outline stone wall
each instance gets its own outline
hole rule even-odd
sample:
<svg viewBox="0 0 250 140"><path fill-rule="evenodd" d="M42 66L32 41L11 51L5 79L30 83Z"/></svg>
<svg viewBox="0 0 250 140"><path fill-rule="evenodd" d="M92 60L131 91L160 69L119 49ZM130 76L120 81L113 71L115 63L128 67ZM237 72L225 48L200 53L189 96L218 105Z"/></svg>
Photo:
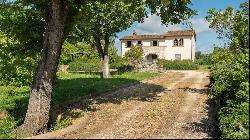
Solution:
<svg viewBox="0 0 250 140"><path fill-rule="evenodd" d="M163 67L161 67L157 64L157 60L152 62L143 61L137 66L136 71L143 72L164 72L164 71Z"/></svg>

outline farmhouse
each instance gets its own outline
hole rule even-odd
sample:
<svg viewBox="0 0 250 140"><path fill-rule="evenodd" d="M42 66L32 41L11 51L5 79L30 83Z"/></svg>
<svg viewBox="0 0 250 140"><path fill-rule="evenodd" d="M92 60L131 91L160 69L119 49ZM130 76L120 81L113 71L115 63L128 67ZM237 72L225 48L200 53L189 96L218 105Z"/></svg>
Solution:
<svg viewBox="0 0 250 140"><path fill-rule="evenodd" d="M186 60L188 59L194 61L195 55L195 47L196 35L195 30L180 30L176 31L168 31L167 33L160 35L139 35L134 31L132 35L133 36L124 36L120 38L121 44L121 48L122 56L124 56L127 50L128 51L131 47L132 46L142 46L144 52L144 56L145 60L150 61L148 62L153 61L158 58L169 60Z"/></svg>

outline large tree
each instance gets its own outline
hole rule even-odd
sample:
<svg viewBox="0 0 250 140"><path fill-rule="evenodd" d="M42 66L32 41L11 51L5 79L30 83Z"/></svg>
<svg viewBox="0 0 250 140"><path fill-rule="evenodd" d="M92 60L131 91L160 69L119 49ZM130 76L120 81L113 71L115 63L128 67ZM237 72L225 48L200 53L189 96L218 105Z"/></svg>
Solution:
<svg viewBox="0 0 250 140"><path fill-rule="evenodd" d="M47 124L49 119L49 114L51 98L52 88L53 83L56 75L59 59L61 52L62 45L64 41L67 36L67 33L71 30L75 23L73 19L78 14L80 10L86 10L83 8L79 9L79 6L83 6L91 0L24 0L19 0L15 2L17 3L26 5L25 9L41 10L45 13L46 17L41 17L42 20L46 22L45 26L42 39L42 49L36 72L34 78L29 99L29 103L28 108L24 122L21 126L16 129L16 132L20 133L31 134L37 134L46 131ZM187 6L191 3L190 0L146 0L143 6L148 7L152 13L158 13L162 19L162 23L166 24L171 23L179 23L183 20L188 19L194 12ZM129 4L132 10L138 6L141 6L141 0L124 0L124 3ZM146 15L146 10L137 13L138 17L142 17ZM99 4L106 4L114 1L104 0L100 0L102 3ZM38 9L39 5L45 5L49 8ZM88 19L94 18L92 13L91 15L85 15ZM109 22L115 21L115 18L111 19L105 19ZM15 30L11 30L11 32L15 32ZM17 11L15 14L19 14ZM108 38L106 35L104 38ZM85 8L89 10L86 6ZM26 24L25 22L22 24Z"/></svg>
<svg viewBox="0 0 250 140"><path fill-rule="evenodd" d="M84 33L82 37L88 40L91 39L93 41L101 59L102 69L102 78L110 78L109 67L109 63L108 48L110 44L110 40L116 35L116 33L120 32L130 27L135 21L142 22L144 17L147 17L148 13L145 7L151 8L151 14L156 14L162 17L162 21L165 25L170 24L179 23L187 18L193 14L193 11L186 6L191 2L189 1L149 1L133 0L132 2L124 1L112 1L108 2L94 1L90 1L85 4L87 5L82 6L76 21L78 21L77 26L78 24L78 31L82 30L79 32ZM88 16L94 17L89 19ZM157 12L156 8L160 8ZM104 43L100 42L103 41Z"/></svg>
<svg viewBox="0 0 250 140"><path fill-rule="evenodd" d="M77 17L77 24L79 29L84 33L83 37L87 40L92 40L98 52L101 61L102 69L102 78L110 78L109 66L109 62L108 49L110 45L110 40L114 37L116 33L126 29L132 25L134 21L140 21L145 16L144 9L145 3L142 1L135 1L137 6L135 4L127 3L124 1L98 2L100 1L89 1L85 5L81 7L81 11ZM93 18L88 18L89 15Z"/></svg>

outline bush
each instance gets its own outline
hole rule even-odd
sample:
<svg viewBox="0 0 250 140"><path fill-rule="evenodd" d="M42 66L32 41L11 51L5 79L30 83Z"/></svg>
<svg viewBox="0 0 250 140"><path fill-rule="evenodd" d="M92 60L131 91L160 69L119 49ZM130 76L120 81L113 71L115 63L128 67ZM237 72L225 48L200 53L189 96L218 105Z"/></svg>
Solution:
<svg viewBox="0 0 250 140"><path fill-rule="evenodd" d="M236 139L241 138L248 139L249 137L249 94L249 62L248 60L249 54L240 52L240 53L233 52L226 50L218 49L214 51L212 56L212 60L214 64L212 68L211 74L212 78L212 91L209 96L216 101L219 108L219 125L221 132L221 138L232 138Z"/></svg>
<svg viewBox="0 0 250 140"><path fill-rule="evenodd" d="M171 60L159 59L158 63L159 65L167 70L194 70L198 69L198 65L193 62L190 60L180 60L182 61L176 60L171 61L173 60Z"/></svg>
<svg viewBox="0 0 250 140"><path fill-rule="evenodd" d="M134 70L134 67L130 65L123 65L118 67L117 68L118 72L130 72Z"/></svg>
<svg viewBox="0 0 250 140"><path fill-rule="evenodd" d="M101 64L99 63L93 63L81 61L73 61L75 62L71 62L70 61L68 70L73 71L77 71L92 72L100 72L102 68L101 69Z"/></svg>
<svg viewBox="0 0 250 140"><path fill-rule="evenodd" d="M140 64L143 60L143 54L144 54L143 50L141 46L132 46L131 49L126 52L123 58L123 65L128 66L128 65L130 66L137 67L139 63Z"/></svg>

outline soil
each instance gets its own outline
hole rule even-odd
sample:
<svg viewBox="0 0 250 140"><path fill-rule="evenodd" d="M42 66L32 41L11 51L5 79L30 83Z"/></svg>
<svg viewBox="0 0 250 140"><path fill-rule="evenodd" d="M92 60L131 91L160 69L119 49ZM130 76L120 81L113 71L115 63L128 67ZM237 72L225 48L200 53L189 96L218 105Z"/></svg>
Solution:
<svg viewBox="0 0 250 140"><path fill-rule="evenodd" d="M218 133L215 108L212 102L208 100L209 84L209 72L205 71L190 70L186 71L168 71L153 79L141 81L140 83L126 87L95 97L75 102L69 105L65 105L67 114L64 110L64 115L70 115L74 119L72 125L66 128L44 134L30 137L34 139L37 138L42 139L47 138L74 139L78 138L83 139L118 139L122 138L131 139L147 138L168 139L195 139L216 138Z"/></svg>

